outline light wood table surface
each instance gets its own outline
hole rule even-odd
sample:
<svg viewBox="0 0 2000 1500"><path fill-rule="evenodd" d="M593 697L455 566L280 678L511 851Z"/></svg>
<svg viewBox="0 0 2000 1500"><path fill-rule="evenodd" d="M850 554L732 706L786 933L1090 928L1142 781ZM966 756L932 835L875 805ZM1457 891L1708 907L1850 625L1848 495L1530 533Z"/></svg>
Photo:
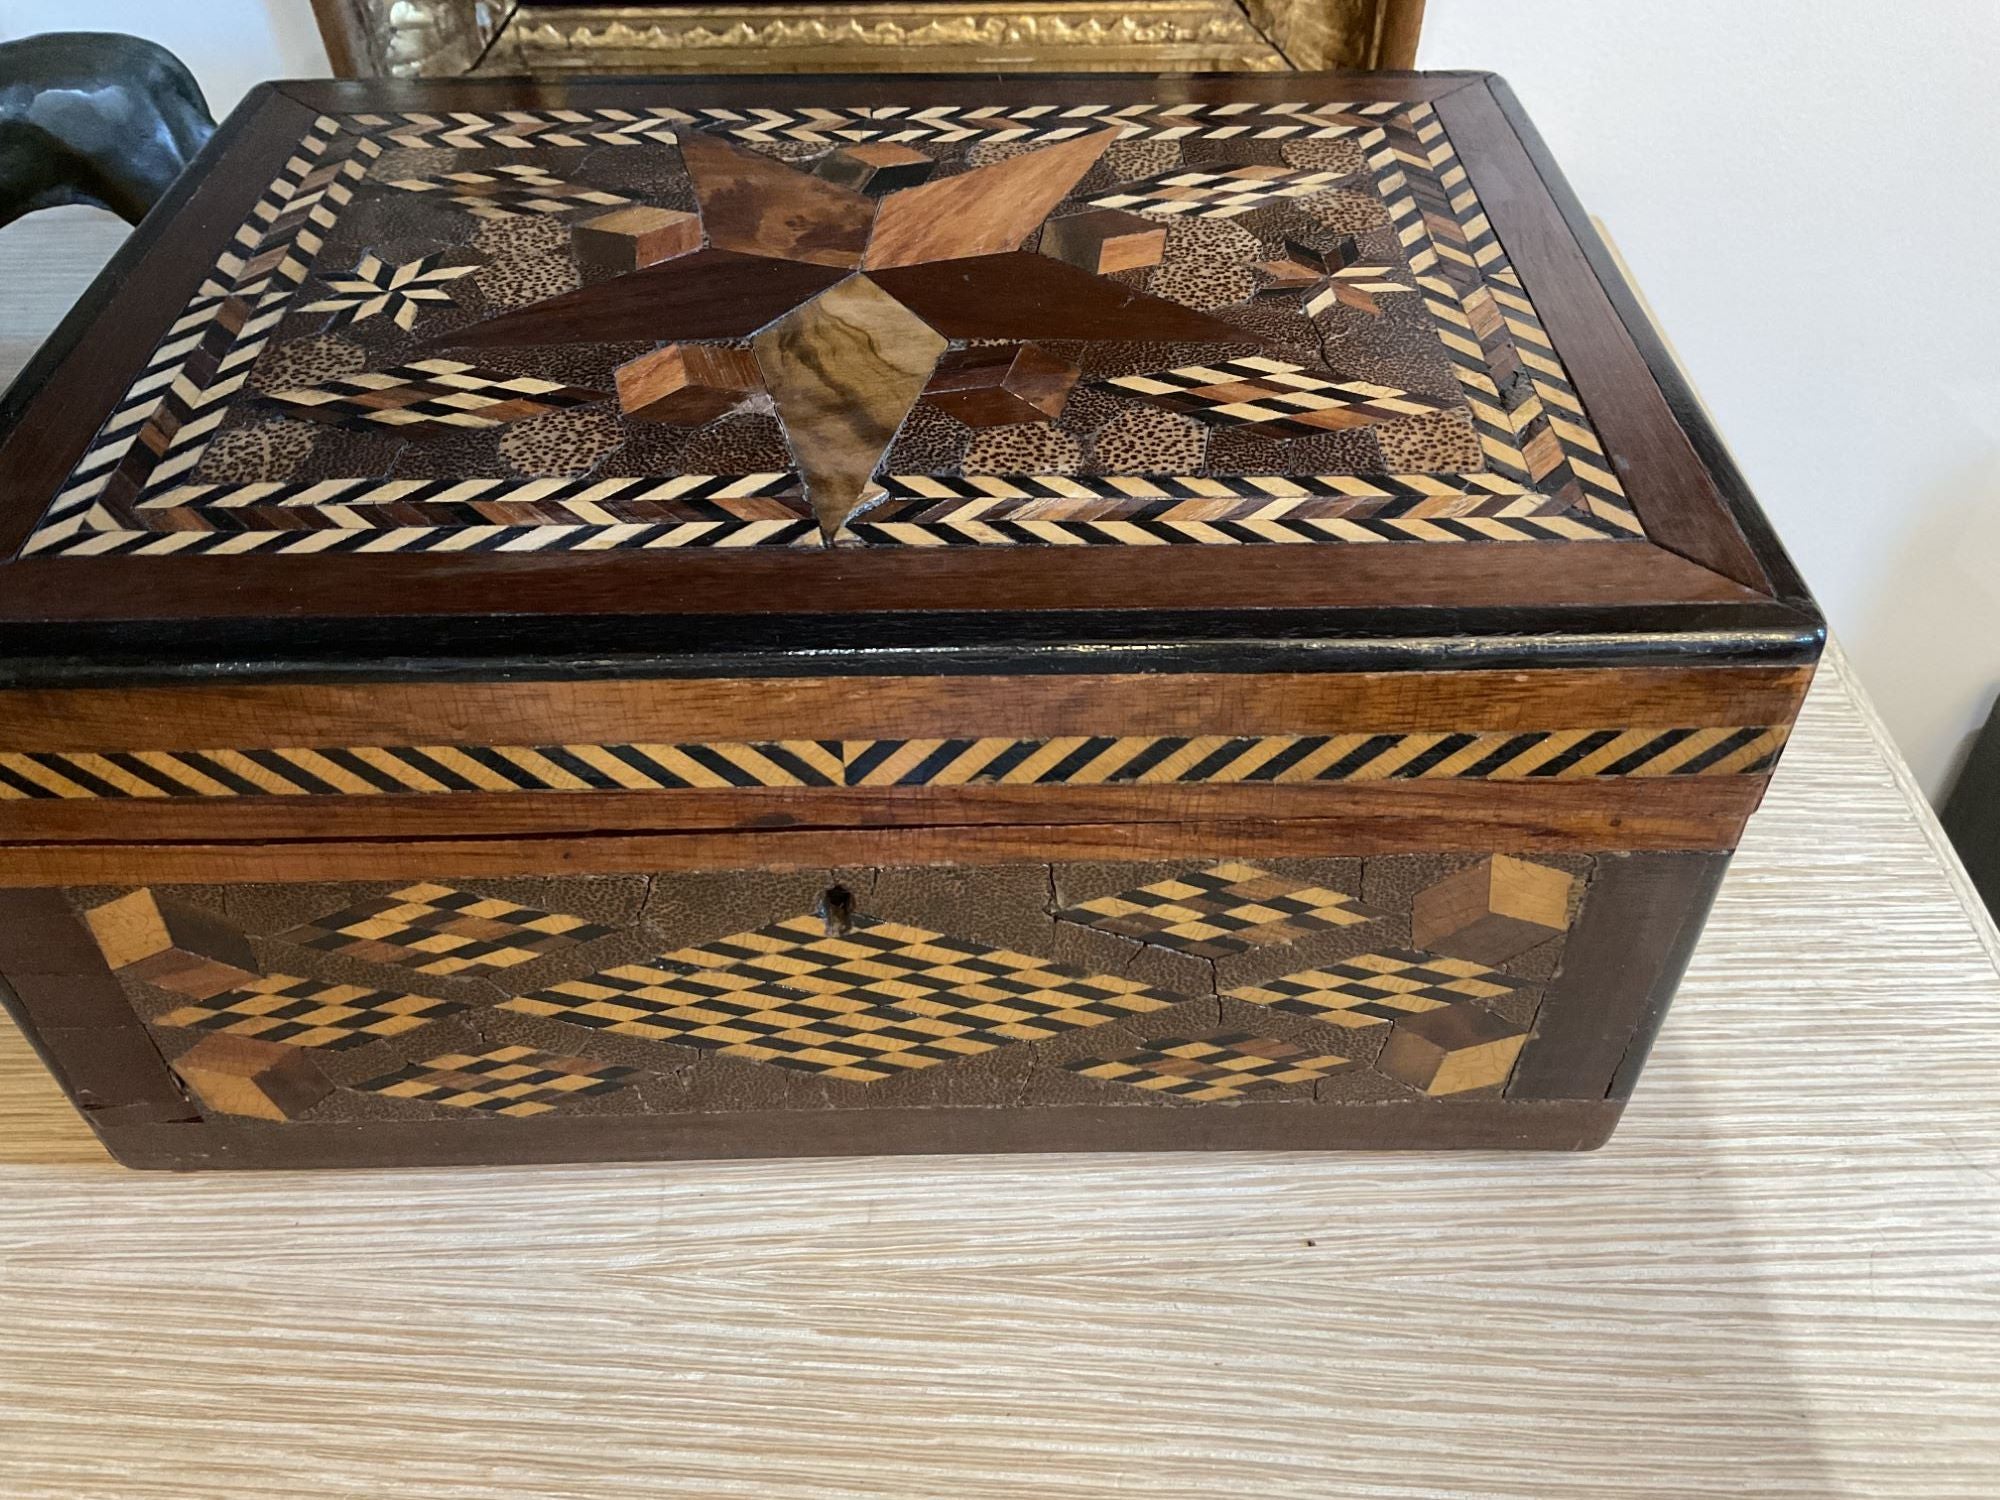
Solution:
<svg viewBox="0 0 2000 1500"><path fill-rule="evenodd" d="M11 1028L0 1032L0 1495L10 1500L246 1500L250 1497L593 1500L646 1496L948 1500L1033 1497L1838 1496L1990 1499L2000 1491L2000 944L1900 763L1835 655L1739 857L1634 1104L1612 1145L1593 1155L1223 1155L961 1158L176 1177L127 1173L106 1160ZM0 236L0 288L14 272L13 229Z"/></svg>

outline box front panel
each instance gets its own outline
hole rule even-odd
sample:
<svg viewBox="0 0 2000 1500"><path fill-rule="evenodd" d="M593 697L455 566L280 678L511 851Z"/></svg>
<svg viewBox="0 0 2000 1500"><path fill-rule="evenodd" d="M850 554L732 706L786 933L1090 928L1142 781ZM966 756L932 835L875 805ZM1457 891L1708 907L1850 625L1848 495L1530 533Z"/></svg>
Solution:
<svg viewBox="0 0 2000 1500"><path fill-rule="evenodd" d="M1008 1148L1593 1144L1606 1130L1719 877L1722 855L1574 853L1249 857L1221 848L1201 860L917 865L528 877L438 876L348 883L134 884L6 893L7 975L20 1012L114 1150L137 1164L264 1164Z"/></svg>
<svg viewBox="0 0 2000 1500"><path fill-rule="evenodd" d="M1593 1144L1610 1128L1731 849L1784 741L1807 677L1795 667L300 685L15 693L0 767L0 833L11 839L0 966L59 1074L125 1160L187 1165L999 1149Z"/></svg>

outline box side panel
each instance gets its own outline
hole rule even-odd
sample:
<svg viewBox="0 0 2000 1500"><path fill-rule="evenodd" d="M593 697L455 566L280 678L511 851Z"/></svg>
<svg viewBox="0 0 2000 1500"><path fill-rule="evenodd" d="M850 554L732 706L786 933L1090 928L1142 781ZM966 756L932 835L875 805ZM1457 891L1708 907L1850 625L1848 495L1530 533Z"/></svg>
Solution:
<svg viewBox="0 0 2000 1500"><path fill-rule="evenodd" d="M1672 983L1726 856L1598 850L1277 854L1245 850L1214 829L1200 858L1023 858L1019 850L919 863L467 875L449 862L368 880L102 883L0 893L18 1013L113 1152L135 1165L202 1167L983 1150L1594 1146L1615 1123L1614 1072Z"/></svg>
<svg viewBox="0 0 2000 1500"><path fill-rule="evenodd" d="M1534 1047L1525 1055L1508 1086L1510 1099L1627 1097L1693 951L1728 862L1726 855L1640 853L1607 857L1600 862L1592 891L1593 921L1573 934L1563 965L1544 998Z"/></svg>
<svg viewBox="0 0 2000 1500"><path fill-rule="evenodd" d="M201 1111L186 1097L73 903L56 890L9 890L0 893L0 998L80 1111L95 1128L199 1120Z"/></svg>

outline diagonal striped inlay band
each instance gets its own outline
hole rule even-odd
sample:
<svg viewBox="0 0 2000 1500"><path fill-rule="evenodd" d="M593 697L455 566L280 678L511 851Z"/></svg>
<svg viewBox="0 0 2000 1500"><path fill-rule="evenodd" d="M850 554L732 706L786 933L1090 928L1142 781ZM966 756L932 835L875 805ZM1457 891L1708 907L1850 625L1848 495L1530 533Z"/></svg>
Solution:
<svg viewBox="0 0 2000 1500"><path fill-rule="evenodd" d="M1787 737L1784 725L1337 734L1062 736L638 744L356 746L299 748L0 752L0 800L170 799L758 788L869 788L1000 785L1280 784L1448 779L1514 781L1752 775L1771 769Z"/></svg>

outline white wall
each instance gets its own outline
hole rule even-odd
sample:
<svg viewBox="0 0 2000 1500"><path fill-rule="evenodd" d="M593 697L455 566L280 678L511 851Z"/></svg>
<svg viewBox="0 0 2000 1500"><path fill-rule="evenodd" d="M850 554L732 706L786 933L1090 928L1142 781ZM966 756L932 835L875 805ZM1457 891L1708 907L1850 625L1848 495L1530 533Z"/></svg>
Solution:
<svg viewBox="0 0 2000 1500"><path fill-rule="evenodd" d="M309 0L0 0L0 41L42 31L119 31L147 37L170 48L191 68L218 120L256 83L274 77L324 77L329 69Z"/></svg>
<svg viewBox="0 0 2000 1500"><path fill-rule="evenodd" d="M1863 0L1430 0L1422 65L1492 68L1509 76L1592 212L1602 216L1926 787L1939 792L2000 683L2000 216L2000 5L1993 0L1933 0L1899 7ZM165 42L191 64L219 116L259 77L320 75L326 68L307 0L0 0L0 38L50 28L131 30Z"/></svg>
<svg viewBox="0 0 2000 1500"><path fill-rule="evenodd" d="M1933 0L1898 6L1861 0L1429 0L1421 66L1490 68L1509 77L1588 209L1604 221L1924 785L1936 796L2000 686L2000 181L2000 7L1991 0Z"/></svg>

